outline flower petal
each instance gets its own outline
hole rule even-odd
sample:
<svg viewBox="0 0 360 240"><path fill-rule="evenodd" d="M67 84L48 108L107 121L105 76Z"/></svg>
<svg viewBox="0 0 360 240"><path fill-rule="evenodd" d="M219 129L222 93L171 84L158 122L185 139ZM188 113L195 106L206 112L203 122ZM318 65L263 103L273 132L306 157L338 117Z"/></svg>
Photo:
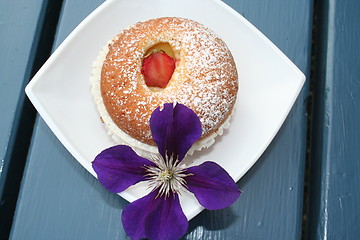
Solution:
<svg viewBox="0 0 360 240"><path fill-rule="evenodd" d="M146 238L145 227L145 223L149 214L157 208L159 203L156 199L157 191L153 191L147 195L131 203L124 208L122 212L122 221L125 232L129 236L133 239Z"/></svg>
<svg viewBox="0 0 360 240"><path fill-rule="evenodd" d="M237 200L241 192L234 181L231 177L222 167L217 164L213 162L204 162L202 165L196 166L188 168L188 171L191 175L185 178L187 185L189 191L193 192L195 196L201 205L207 209L212 210L220 209L225 208L229 206Z"/></svg>
<svg viewBox="0 0 360 240"><path fill-rule="evenodd" d="M154 164L148 160L137 155L130 147L123 145L118 145L106 149L99 154L92 163L93 168L97 174L99 180L102 185L107 189L112 192L118 193L123 191L132 185L136 184L140 181L146 180L144 176L146 173L144 166L154 166Z"/></svg>
<svg viewBox="0 0 360 240"><path fill-rule="evenodd" d="M182 104L177 103L174 107L174 103L165 103L161 111L159 107L155 109L150 119L150 125L153 138L157 145L160 153L165 159L165 154L173 155L180 160L182 160L194 142L196 142L201 136L202 132L200 120L194 112L189 108Z"/></svg>
<svg viewBox="0 0 360 240"><path fill-rule="evenodd" d="M188 226L187 220L181 209L179 199L177 195L166 199L162 197L156 197L159 191L154 191L146 196L137 200L125 207L122 213L122 221L126 234L132 238L130 239L148 238L154 240L160 239L163 240L167 240L178 239L185 234Z"/></svg>
<svg viewBox="0 0 360 240"><path fill-rule="evenodd" d="M176 194L165 199L162 197L158 198L159 203L157 207L149 216L146 222L146 234L149 239L168 240L175 240L179 239L186 233L188 226L188 221L181 208L179 198L177 194Z"/></svg>

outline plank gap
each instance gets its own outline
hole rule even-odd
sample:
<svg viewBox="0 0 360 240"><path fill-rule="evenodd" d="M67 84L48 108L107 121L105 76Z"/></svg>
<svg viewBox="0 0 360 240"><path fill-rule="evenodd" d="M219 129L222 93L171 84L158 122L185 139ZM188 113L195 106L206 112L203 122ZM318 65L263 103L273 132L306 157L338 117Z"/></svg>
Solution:
<svg viewBox="0 0 360 240"><path fill-rule="evenodd" d="M16 111L19 112L17 121L13 123L17 125L15 133L13 134L14 142L12 149L9 150L9 165L2 196L0 200L0 239L8 239L11 229L22 178L31 141L36 117L36 110L24 93L20 97ZM25 86L45 62L51 54L52 48L62 6L63 0L57 1L47 1L43 6L43 13L38 22L39 30L38 37L35 36L33 47L36 49L33 61L29 61L30 76L29 79L25 79L22 91L24 91Z"/></svg>
<svg viewBox="0 0 360 240"><path fill-rule="evenodd" d="M311 154L312 139L314 120L314 109L316 85L318 61L319 41L319 30L323 27L319 19L320 15L320 11L319 0L313 0L313 13L312 36L311 51L310 74L309 91L308 95L307 104L307 128L306 151L306 157L305 168L304 183L303 206L302 229L302 239L308 239L309 210L310 202L309 195L310 197L310 191L309 187L311 179Z"/></svg>

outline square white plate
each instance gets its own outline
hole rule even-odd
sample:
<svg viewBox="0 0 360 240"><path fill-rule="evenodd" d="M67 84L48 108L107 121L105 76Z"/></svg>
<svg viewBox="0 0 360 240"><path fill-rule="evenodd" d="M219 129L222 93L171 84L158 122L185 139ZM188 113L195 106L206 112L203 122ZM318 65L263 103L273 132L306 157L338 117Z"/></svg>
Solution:
<svg viewBox="0 0 360 240"><path fill-rule="evenodd" d="M284 121L300 91L306 77L290 60L259 31L238 13L219 0L184 0L180 1L170 0L166 1L160 0L111 0L105 2L85 19L58 48L26 87L26 93L42 117L70 153L92 174L96 176L90 163L98 153L114 144L99 119L99 115L91 95L89 79L91 74L92 64L101 48L121 30L139 21L166 16L174 16L192 19L202 23L217 33L227 44L234 56L239 73L240 89L234 115L230 127L216 142L211 148L197 153L186 160L198 165L206 160L212 160L223 166L236 181L240 179L256 161L270 143ZM184 212L189 220L203 210L191 193L182 195L181 202ZM139 184L119 194L130 202L144 195L145 184Z"/></svg>

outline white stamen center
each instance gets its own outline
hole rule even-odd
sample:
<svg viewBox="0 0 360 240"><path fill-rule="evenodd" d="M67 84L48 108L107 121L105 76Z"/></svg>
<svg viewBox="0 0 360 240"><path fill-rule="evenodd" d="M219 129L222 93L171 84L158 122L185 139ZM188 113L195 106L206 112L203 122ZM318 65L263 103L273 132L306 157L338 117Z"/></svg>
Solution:
<svg viewBox="0 0 360 240"><path fill-rule="evenodd" d="M179 193L182 188L186 187L186 181L183 179L191 174L187 173L186 174L186 170L185 166L179 166L180 161L172 159L172 157L164 159L160 156L161 157L152 160L156 166L147 166L146 168L148 173L146 175L149 181L149 186L154 189L152 190L159 189L159 193L158 196L162 196L169 197L171 193Z"/></svg>

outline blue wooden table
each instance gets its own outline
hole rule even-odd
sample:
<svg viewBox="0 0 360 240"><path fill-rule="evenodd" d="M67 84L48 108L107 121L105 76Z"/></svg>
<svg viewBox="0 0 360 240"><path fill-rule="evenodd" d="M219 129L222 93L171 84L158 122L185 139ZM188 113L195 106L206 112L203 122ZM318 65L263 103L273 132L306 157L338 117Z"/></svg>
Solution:
<svg viewBox="0 0 360 240"><path fill-rule="evenodd" d="M360 0L295 0L225 0L225 2L249 20L289 57L307 77L305 85L285 122L276 136L259 160L237 184L245 192L237 202L227 209L216 211L204 211L190 221L188 232L184 239L358 239L360 232L360 129L358 124L360 117L360 49L359 45L360 29L359 24ZM0 0L0 190L0 239L126 239L120 219L122 209L128 203L115 194L107 192L66 150L29 103L24 94L24 87L34 73L49 55L89 13L101 4L103 0L66 0L60 1L38 0L20 0L10 1Z"/></svg>

